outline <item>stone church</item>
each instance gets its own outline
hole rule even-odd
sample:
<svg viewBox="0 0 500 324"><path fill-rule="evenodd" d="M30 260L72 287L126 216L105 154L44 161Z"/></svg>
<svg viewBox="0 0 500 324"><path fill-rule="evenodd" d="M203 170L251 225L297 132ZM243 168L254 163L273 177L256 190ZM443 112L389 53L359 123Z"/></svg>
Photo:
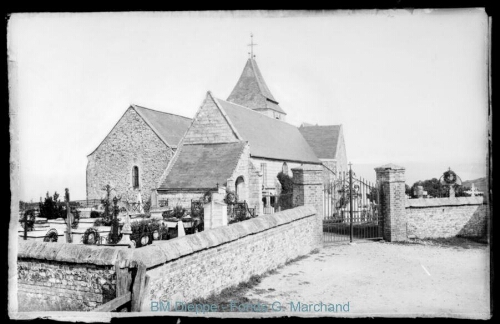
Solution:
<svg viewBox="0 0 500 324"><path fill-rule="evenodd" d="M168 201L169 206L181 205L188 207L193 199L198 199L206 192L225 188L236 192L240 201L246 201L250 208L255 208L258 214L262 214L273 205L274 199L281 192L277 174L282 171L292 176L291 168L312 166L323 167L325 182L330 181L336 172L348 169L342 125L316 126L306 124L296 127L286 122L286 114L267 86L253 56L248 60L236 85L226 101L209 92L193 119L152 110L132 105L96 150L88 156L87 179L87 195L89 199L102 196L101 187L109 183L131 200L136 202L139 192L143 200L153 199L155 204L159 201Z"/></svg>
<svg viewBox="0 0 500 324"><path fill-rule="evenodd" d="M136 203L139 194L143 201L149 200L152 190L156 188L156 183L176 151L180 140L190 125L192 120L189 118L149 109L135 105L131 105L100 144L88 157L86 176L86 187L87 199L101 199L105 194L103 188L108 184L124 199Z"/></svg>

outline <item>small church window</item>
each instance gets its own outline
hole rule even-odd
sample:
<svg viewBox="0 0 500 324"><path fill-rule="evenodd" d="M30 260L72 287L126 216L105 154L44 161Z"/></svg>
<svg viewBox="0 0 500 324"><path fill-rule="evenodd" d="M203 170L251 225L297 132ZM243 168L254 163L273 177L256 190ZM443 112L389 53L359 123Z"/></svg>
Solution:
<svg viewBox="0 0 500 324"><path fill-rule="evenodd" d="M139 171L137 166L134 166L132 172L132 182L133 188L138 188L139 186Z"/></svg>

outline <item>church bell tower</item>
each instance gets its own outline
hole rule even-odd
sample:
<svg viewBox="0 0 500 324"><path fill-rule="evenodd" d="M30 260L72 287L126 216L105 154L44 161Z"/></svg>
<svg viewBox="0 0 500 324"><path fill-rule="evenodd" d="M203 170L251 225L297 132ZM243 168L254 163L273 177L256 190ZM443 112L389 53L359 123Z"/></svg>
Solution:
<svg viewBox="0 0 500 324"><path fill-rule="evenodd" d="M253 46L258 45L253 43L253 35L251 35L252 39L249 45L251 48L250 56L236 85L226 101L232 102L249 108L264 114L270 117L284 121L286 114L271 93L264 80L255 60L255 56L253 53Z"/></svg>

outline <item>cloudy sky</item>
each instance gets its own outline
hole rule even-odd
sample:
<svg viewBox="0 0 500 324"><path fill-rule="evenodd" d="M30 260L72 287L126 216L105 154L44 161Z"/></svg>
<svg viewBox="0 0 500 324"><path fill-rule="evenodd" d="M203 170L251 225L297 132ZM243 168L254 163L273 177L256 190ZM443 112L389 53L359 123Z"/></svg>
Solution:
<svg viewBox="0 0 500 324"><path fill-rule="evenodd" d="M220 99L226 99L236 83L248 57L250 33L254 34L256 60L271 91L287 114L288 122L297 126L304 122L322 125L343 124L348 158L357 174L370 179L376 178L373 168L389 162L405 166L407 183L440 176L450 166L464 181L485 176L487 103L487 17L482 9L466 10L311 12L101 13L13 14L8 24L8 56L12 69L11 93L17 100L10 114L16 114L19 157L19 199L36 201L48 191L62 193L67 186L73 199L85 199L85 184L87 157L101 142L131 103L192 118L209 90Z"/></svg>

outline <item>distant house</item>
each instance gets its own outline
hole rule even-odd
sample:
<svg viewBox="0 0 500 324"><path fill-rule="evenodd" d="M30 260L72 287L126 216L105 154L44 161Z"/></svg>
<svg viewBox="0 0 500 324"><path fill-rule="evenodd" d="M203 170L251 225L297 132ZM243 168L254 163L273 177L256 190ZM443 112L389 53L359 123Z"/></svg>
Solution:
<svg viewBox="0 0 500 324"><path fill-rule="evenodd" d="M348 170L346 151L342 125L332 125L320 126L303 123L299 128L299 130L311 147L316 155L322 162L324 166L324 178L325 182L331 181L337 175Z"/></svg>
<svg viewBox="0 0 500 324"><path fill-rule="evenodd" d="M139 195L144 202L150 199L151 190L156 188L156 183L176 151L179 142L191 123L191 119L185 117L154 110L135 105L131 105L125 112L110 132L92 153L88 155L86 178L87 199L99 199L104 195L103 187L110 184L123 199L136 202Z"/></svg>

